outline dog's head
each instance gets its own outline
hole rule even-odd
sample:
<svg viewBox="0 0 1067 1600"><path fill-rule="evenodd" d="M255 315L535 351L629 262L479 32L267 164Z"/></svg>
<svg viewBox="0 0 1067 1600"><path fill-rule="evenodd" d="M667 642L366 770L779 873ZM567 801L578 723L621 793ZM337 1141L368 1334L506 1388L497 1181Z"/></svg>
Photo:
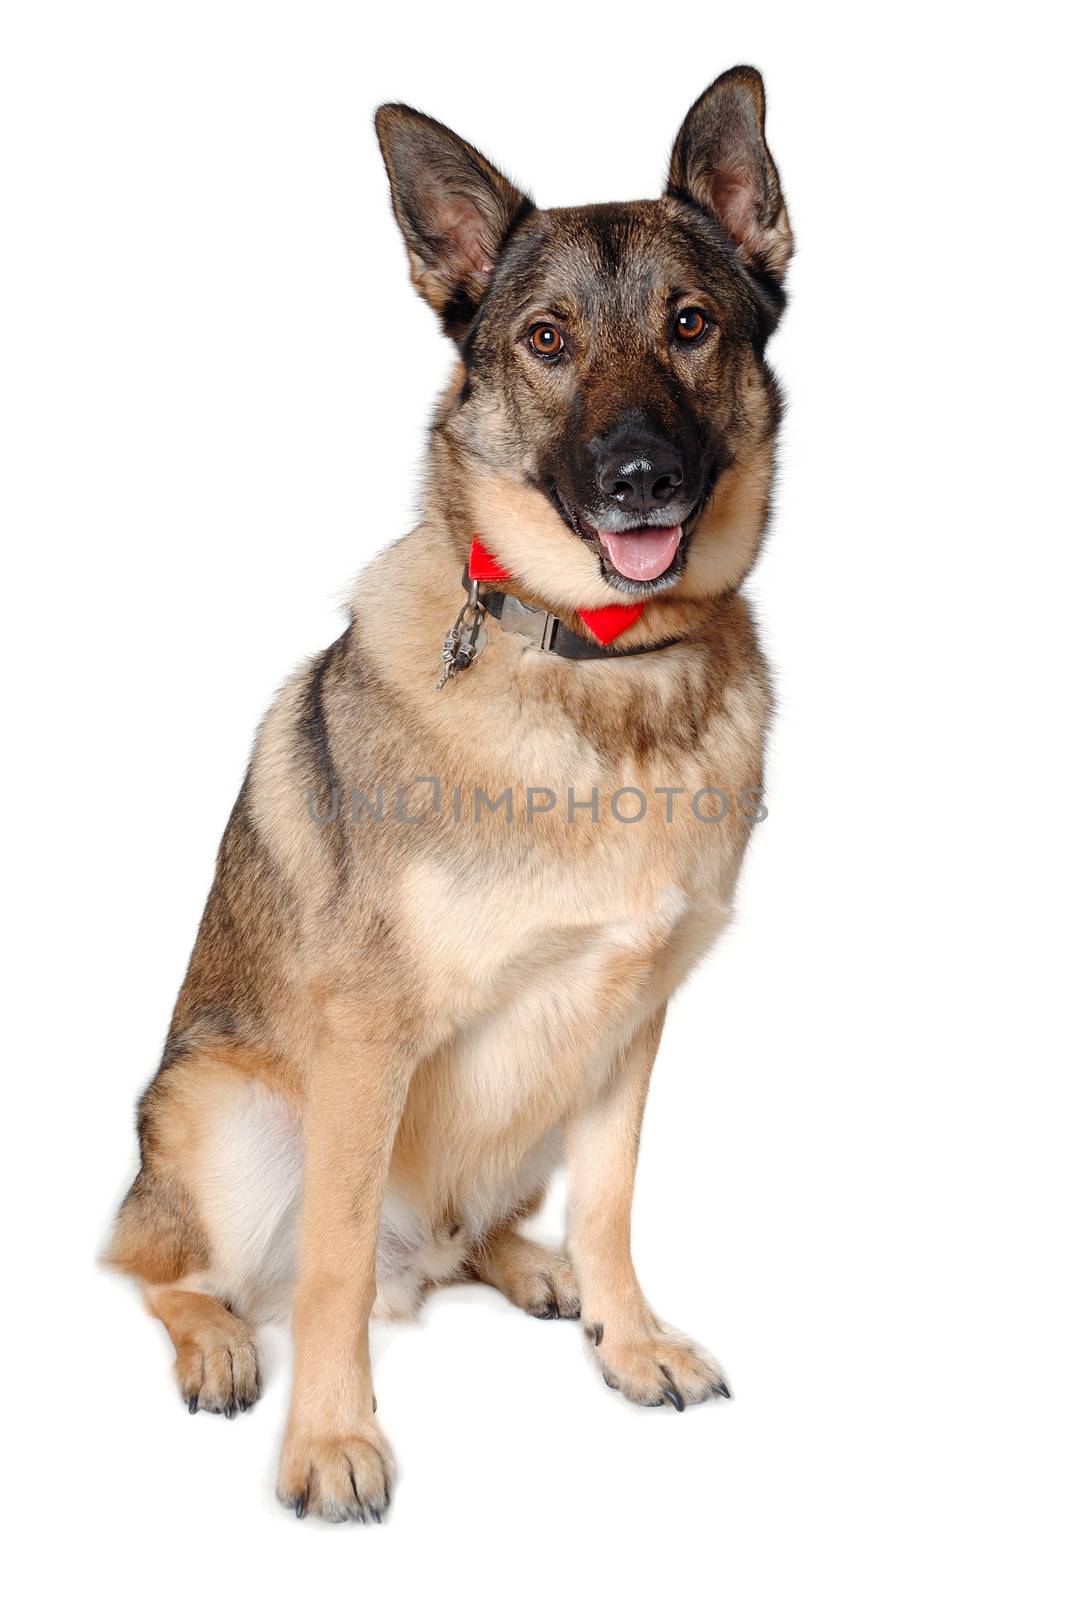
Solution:
<svg viewBox="0 0 1067 1600"><path fill-rule="evenodd" d="M437 423L437 504L461 538L477 534L527 587L556 605L603 605L627 595L696 598L734 586L752 561L765 521L779 399L762 352L784 306L782 282L793 242L775 165L765 142L763 81L754 69L739 66L716 80L690 110L675 141L665 195L659 200L541 211L473 147L430 118L399 104L379 109L377 127L414 281L458 346L462 365Z"/></svg>

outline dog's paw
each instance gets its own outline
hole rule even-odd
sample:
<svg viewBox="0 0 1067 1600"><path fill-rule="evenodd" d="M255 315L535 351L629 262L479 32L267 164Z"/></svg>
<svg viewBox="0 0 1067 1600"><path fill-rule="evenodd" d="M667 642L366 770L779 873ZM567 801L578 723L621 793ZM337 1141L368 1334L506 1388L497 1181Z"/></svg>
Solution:
<svg viewBox="0 0 1067 1600"><path fill-rule="evenodd" d="M213 1329L181 1341L176 1350L175 1372L182 1397L190 1413L201 1411L222 1414L230 1418L250 1408L261 1395L261 1382L258 1350L252 1330L233 1317L233 1332L221 1336Z"/></svg>
<svg viewBox="0 0 1067 1600"><path fill-rule="evenodd" d="M389 1448L380 1430L372 1426L357 1434L340 1437L287 1435L283 1448L277 1488L278 1499L301 1519L309 1512L332 1522L355 1521L380 1523L390 1504L393 1467Z"/></svg>
<svg viewBox="0 0 1067 1600"><path fill-rule="evenodd" d="M528 1314L543 1320L562 1319L576 1320L580 1317L581 1309L577 1283L573 1270L565 1257L535 1246L537 1257L512 1277L507 1293L512 1302Z"/></svg>
<svg viewBox="0 0 1067 1600"><path fill-rule="evenodd" d="M528 1314L543 1320L560 1318L574 1320L580 1316L581 1310L577 1281L567 1258L509 1229L482 1254L475 1257L472 1266L476 1276L502 1293L513 1304Z"/></svg>
<svg viewBox="0 0 1067 1600"><path fill-rule="evenodd" d="M688 1405L700 1403L713 1396L730 1399L731 1392L721 1371L711 1358L683 1335L665 1331L636 1339L614 1340L600 1323L586 1329L607 1385L635 1403L647 1406L671 1405L680 1412Z"/></svg>

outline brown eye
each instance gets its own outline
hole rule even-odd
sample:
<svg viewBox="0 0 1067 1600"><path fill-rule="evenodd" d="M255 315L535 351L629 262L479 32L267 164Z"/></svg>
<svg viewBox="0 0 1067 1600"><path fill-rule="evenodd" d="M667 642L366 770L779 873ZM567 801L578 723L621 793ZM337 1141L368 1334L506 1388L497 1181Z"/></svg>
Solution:
<svg viewBox="0 0 1067 1600"><path fill-rule="evenodd" d="M676 337L682 342L692 344L701 339L709 327L708 319L703 312L695 308L686 308L678 314L674 327Z"/></svg>
<svg viewBox="0 0 1067 1600"><path fill-rule="evenodd" d="M528 337L528 344L533 353L544 359L551 361L556 359L563 353L564 345L562 333L556 326L546 323L538 323L531 328Z"/></svg>

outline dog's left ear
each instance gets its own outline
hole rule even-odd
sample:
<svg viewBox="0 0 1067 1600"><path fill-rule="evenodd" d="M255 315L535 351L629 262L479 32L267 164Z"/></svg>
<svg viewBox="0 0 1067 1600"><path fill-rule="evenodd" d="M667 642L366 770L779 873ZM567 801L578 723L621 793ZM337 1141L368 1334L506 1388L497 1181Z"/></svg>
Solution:
<svg viewBox="0 0 1067 1600"><path fill-rule="evenodd" d="M385 104L377 110L375 124L391 187L394 212L408 248L414 285L440 316L447 332L458 339L468 326L488 286L504 240L520 219L533 209L533 203L472 146L434 119L401 104Z"/></svg>
<svg viewBox="0 0 1067 1600"><path fill-rule="evenodd" d="M718 77L690 109L678 134L671 157L667 192L713 214L746 260L781 283L792 252L793 239L777 171L765 139L765 94L761 74L751 66L737 66Z"/></svg>

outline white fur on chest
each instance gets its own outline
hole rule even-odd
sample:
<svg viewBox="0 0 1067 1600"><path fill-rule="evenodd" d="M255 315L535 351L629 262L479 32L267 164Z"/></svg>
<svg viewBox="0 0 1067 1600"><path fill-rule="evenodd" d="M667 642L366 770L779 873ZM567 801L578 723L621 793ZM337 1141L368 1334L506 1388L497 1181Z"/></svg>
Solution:
<svg viewBox="0 0 1067 1600"><path fill-rule="evenodd" d="M622 880L559 865L501 874L487 867L481 881L472 882L469 870L459 881L446 867L424 863L408 872L404 905L412 926L434 930L416 945L422 991L441 1028L441 1098L457 1140L475 1125L490 1139L520 1120L544 1131L597 1088L621 1046L645 1016L665 1000L664 960L697 914L691 896L674 881ZM717 907L716 926L726 920Z"/></svg>
<svg viewBox="0 0 1067 1600"><path fill-rule="evenodd" d="M411 947L422 977L444 1012L473 1018L491 1005L495 1010L532 985L540 987L550 972L556 981L569 975L568 984L588 988L600 974L608 977L624 952L645 951L650 959L669 939L691 906L690 895L669 877L650 881L641 875L613 873L611 861L584 869L572 862L547 860L540 853L505 866L490 858L481 869L457 871L440 862L420 861L407 870L401 907L412 936Z"/></svg>

